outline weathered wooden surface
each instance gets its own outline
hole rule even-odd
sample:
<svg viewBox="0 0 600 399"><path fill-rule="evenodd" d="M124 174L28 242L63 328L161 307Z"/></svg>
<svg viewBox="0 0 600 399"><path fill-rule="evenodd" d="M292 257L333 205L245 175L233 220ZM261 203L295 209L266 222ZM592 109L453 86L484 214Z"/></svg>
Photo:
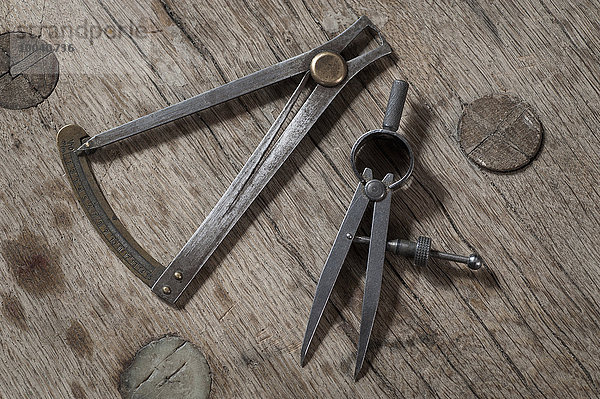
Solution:
<svg viewBox="0 0 600 399"><path fill-rule="evenodd" d="M592 1L436 2L286 2L267 4L149 0L134 1L78 0L68 4L39 1L1 3L1 32L27 29L52 43L74 42L75 53L58 53L60 78L54 93L39 106L25 110L1 110L0 220L2 300L0 393L9 398L118 398L118 376L138 347L166 333L176 333L196 344L205 353L213 375L211 397L596 397L600 392L599 215L599 5ZM396 55L376 63L347 86L218 249L196 280L194 293L183 310L164 305L109 252L72 197L53 144L59 127L75 122L94 134L312 48L337 34L363 13L371 17L390 41ZM166 264L187 240L239 170L294 88L290 80L94 153L94 170L113 207L130 231L151 254ZM393 197L390 236L409 239L425 233L433 238L435 248L464 253L475 247L487 260L487 268L476 274L439 261L419 270L403 259L387 257L381 301L362 379L354 383L352 375L358 333L366 249L353 249L320 326L307 366L299 367L299 349L317 279L356 183L346 158L353 142L362 132L380 126L390 84L393 78L405 78L412 84L401 127L416 150L417 164L412 182ZM464 157L457 142L456 127L464 105L488 94L513 92L535 108L544 127L545 143L534 163L514 174L494 174L478 169ZM85 39L60 37L43 26L78 26L84 24L104 27L122 24L127 33ZM129 29L143 26L144 35Z"/></svg>

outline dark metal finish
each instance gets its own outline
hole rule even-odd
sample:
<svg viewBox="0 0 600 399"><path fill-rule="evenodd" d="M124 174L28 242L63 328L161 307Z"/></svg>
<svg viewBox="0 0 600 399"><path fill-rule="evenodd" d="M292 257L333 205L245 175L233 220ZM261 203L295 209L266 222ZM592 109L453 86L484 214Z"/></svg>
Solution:
<svg viewBox="0 0 600 399"><path fill-rule="evenodd" d="M402 186L411 175L414 167L414 155L411 146L403 137L396 133L399 125L407 95L409 85L406 81L398 80L394 80L392 84L383 122L383 129L373 130L362 135L355 143L352 148L350 158L351 165L354 172L357 177L361 182L365 183L361 174L356 165L356 158L360 150L366 142L375 138L382 137L386 137L399 141L407 150L409 157L409 167L405 174L398 180L388 185L388 189L395 190Z"/></svg>
<svg viewBox="0 0 600 399"><path fill-rule="evenodd" d="M318 282L301 350L301 364L304 365L305 357L325 307L328 301L344 261L350 248L354 236L363 216L369 201L364 192L364 187L363 183L359 183L345 216L343 220ZM372 180L372 172L369 168L364 171L364 178L368 180Z"/></svg>
<svg viewBox="0 0 600 399"><path fill-rule="evenodd" d="M365 67L381 57L390 53L391 49L374 25L365 17L361 17L344 32L323 45L300 55L216 88L174 105L88 138L83 129L75 126L64 128L58 136L59 149L69 178L88 217L109 245L127 266L162 298L171 303L175 302L227 234L328 106L350 80ZM207 108L301 73L305 74L296 90L257 148L212 211L166 269L149 256L135 241L118 220L97 184L85 156L88 152L190 114ZM334 87L328 87L318 84L285 129L280 132L298 98L310 79L309 66L316 55L327 53L338 54L367 28L377 33L378 46L352 59L343 61L342 73L336 72L331 75L341 76L341 81ZM321 74L327 74L322 64L319 68Z"/></svg>
<svg viewBox="0 0 600 399"><path fill-rule="evenodd" d="M372 171L367 168L362 175L367 184L359 183L339 230L318 282L301 350L301 364L304 365L307 352L315 332L352 242L369 202L374 201L373 217L371 229L372 239L367 239L370 243L367 264L367 269L359 339L355 372L356 379L363 364L379 301L384 263L391 202L391 191L385 188L393 181L393 174L387 174L381 182L373 178ZM383 198L371 199L366 192L366 185L374 182L384 188Z"/></svg>
<svg viewBox="0 0 600 399"><path fill-rule="evenodd" d="M350 160L351 166L356 176L361 182L366 183L358 169L356 161L358 154L363 146L370 140L380 137L386 137L398 141L406 148L409 158L409 166L403 177L391 183L388 187L391 190L396 190L406 183L414 168L414 155L411 147L407 141L403 137L396 133L391 131L379 129L377 130L370 131L362 135L354 144L351 151Z"/></svg>
<svg viewBox="0 0 600 399"><path fill-rule="evenodd" d="M109 247L131 271L147 285L152 286L156 280L166 269L161 265L139 245L122 224L105 198L96 180L86 157L78 156L74 150L88 137L86 133L81 127L74 125L67 125L60 130L57 136L57 143L64 169L79 202L94 227Z"/></svg>
<svg viewBox="0 0 600 399"><path fill-rule="evenodd" d="M377 33L380 45L376 50L387 54L392 51L377 28L368 18L363 16L341 34L323 45L302 54L276 64L183 101L93 136L78 148L77 152L98 148L137 134L172 121L211 107L288 78L308 71L313 58L324 51L339 53L360 33L369 27Z"/></svg>
<svg viewBox="0 0 600 399"><path fill-rule="evenodd" d="M301 364L304 364L307 352L315 332L351 244L355 240L369 244L369 250L359 338L354 376L357 380L364 361L379 301L386 249L394 249L387 242L387 237L392 191L402 185L411 174L414 164L414 157L408 142L394 131L382 129L368 132L360 137L353 146L350 159L351 165L360 182L350 204L319 279L301 350ZM360 175L355 162L357 153L366 141L379 136L388 137L401 142L408 150L411 165L405 175L395 182L393 173L389 173L380 181L373 178L372 170L368 168ZM386 124L392 124L388 127L397 129L406 95L407 86L405 82L394 81L386 115ZM371 238L363 238L355 239L355 234L369 202L374 202L373 215L371 227Z"/></svg>
<svg viewBox="0 0 600 399"><path fill-rule="evenodd" d="M349 71L343 82L334 87L316 86L314 90L275 143L271 145L288 112L287 106L268 133L234 180L226 192L193 235L174 259L153 287L153 291L162 298L171 303L175 302L231 229L273 176L346 83L365 67L391 51L388 45L382 45L347 62ZM172 277L175 270L182 272L182 277L179 281ZM162 289L163 286L169 286L172 290L167 296Z"/></svg>
<svg viewBox="0 0 600 399"><path fill-rule="evenodd" d="M389 219L391 202L391 193L374 204L373 216L371 228L371 241L369 247L364 294L362 308L361 321L356 363L354 375L356 381L363 364L371 334L378 305L381 288ZM383 185L388 186L392 183L394 177L391 173L386 175L382 181Z"/></svg>
<svg viewBox="0 0 600 399"><path fill-rule="evenodd" d="M483 259L477 254L475 253L470 255L467 262L466 263L469 268L473 270L477 270L481 268L483 264Z"/></svg>
<svg viewBox="0 0 600 399"><path fill-rule="evenodd" d="M364 189L365 193L371 201L381 201L386 197L387 189L386 184L381 181L375 179L366 182Z"/></svg>
<svg viewBox="0 0 600 399"><path fill-rule="evenodd" d="M405 102L409 85L406 81L398 80L394 80L390 93L382 126L384 130L388 130L394 132L398 130L399 125Z"/></svg>
<svg viewBox="0 0 600 399"><path fill-rule="evenodd" d="M423 267L427 265L429 258L430 251L431 247L431 239L427 237L420 236L417 240L415 248L414 258L414 262L416 266L421 266Z"/></svg>
<svg viewBox="0 0 600 399"><path fill-rule="evenodd" d="M481 268L483 264L483 260L478 254L474 253L468 256L465 256L431 250L431 238L420 236L416 242L399 239L388 241L386 245L386 250L400 256L409 258L413 258L414 262L417 266L426 266L429 258L436 258L466 264L471 270L477 270ZM360 244L370 244L370 237L356 236L353 241Z"/></svg>
<svg viewBox="0 0 600 399"><path fill-rule="evenodd" d="M479 269L483 262L476 253L467 258L452 254L447 254L431 250L431 238L420 236L416 242L401 240L387 241L387 235L391 202L391 193L405 182L411 174L414 166L414 157L410 146L404 138L395 132L398 127L408 87L408 83L401 81L394 81L389 100L383 125L384 129L367 132L356 141L352 148L350 159L353 170L360 182L350 204L319 279L301 350L301 364L304 365L307 353L317 327L352 242L369 245L366 276L354 378L358 379L365 357L380 297L384 262L386 250L402 256L412 258L417 266L426 266L430 257L435 257L465 263L473 270ZM361 174L357 171L356 156L366 141L379 137L384 137L399 141L408 151L410 162L408 170L403 177L394 182L394 175L389 173L380 181L373 178L372 170L368 168ZM354 237L369 202L374 203L370 237Z"/></svg>

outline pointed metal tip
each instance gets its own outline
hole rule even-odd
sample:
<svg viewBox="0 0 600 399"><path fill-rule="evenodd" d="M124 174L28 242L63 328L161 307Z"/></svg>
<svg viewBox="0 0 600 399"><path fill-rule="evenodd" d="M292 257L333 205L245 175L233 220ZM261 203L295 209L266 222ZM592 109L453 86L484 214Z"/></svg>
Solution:
<svg viewBox="0 0 600 399"><path fill-rule="evenodd" d="M364 357L360 358L361 357L357 357L357 360L354 373L354 379L356 382L359 378L360 373L364 363Z"/></svg>
<svg viewBox="0 0 600 399"><path fill-rule="evenodd" d="M354 376L354 380L355 382L358 381L360 373L362 367L358 367L358 364L356 370L355 368Z"/></svg>
<svg viewBox="0 0 600 399"><path fill-rule="evenodd" d="M90 146L89 140L88 142L83 143L81 146L74 150L75 153L79 154L87 150L89 150Z"/></svg>
<svg viewBox="0 0 600 399"><path fill-rule="evenodd" d="M300 359L300 363L301 367L304 367L306 364L307 359L306 359L308 351L310 345L310 341L309 340L307 344L307 338L305 333L305 337L301 348Z"/></svg>
<svg viewBox="0 0 600 399"><path fill-rule="evenodd" d="M94 137L87 137L87 141L86 139L74 152L78 154L85 152L90 151L96 148L95 144L94 146L95 141L96 141Z"/></svg>

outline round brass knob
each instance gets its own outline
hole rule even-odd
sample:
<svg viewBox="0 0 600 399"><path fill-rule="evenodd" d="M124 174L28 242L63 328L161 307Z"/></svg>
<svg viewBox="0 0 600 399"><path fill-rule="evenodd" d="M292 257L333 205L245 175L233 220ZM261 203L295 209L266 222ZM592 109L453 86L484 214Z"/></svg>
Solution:
<svg viewBox="0 0 600 399"><path fill-rule="evenodd" d="M310 72L313 79L319 84L329 87L335 86L341 83L345 78L347 74L347 68L346 61L339 54L329 51L323 51L315 56L312 60L310 66Z"/></svg>

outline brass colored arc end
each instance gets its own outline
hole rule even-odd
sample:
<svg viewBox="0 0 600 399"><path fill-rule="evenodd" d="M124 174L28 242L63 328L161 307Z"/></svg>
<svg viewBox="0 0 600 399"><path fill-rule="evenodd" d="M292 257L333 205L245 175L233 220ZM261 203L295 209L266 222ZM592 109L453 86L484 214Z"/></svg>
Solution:
<svg viewBox="0 0 600 399"><path fill-rule="evenodd" d="M312 60L310 66L310 72L312 77L317 83L328 87L332 87L338 85L346 78L347 72L347 67L346 62L342 56L334 52L328 51L324 51L317 54Z"/></svg>

